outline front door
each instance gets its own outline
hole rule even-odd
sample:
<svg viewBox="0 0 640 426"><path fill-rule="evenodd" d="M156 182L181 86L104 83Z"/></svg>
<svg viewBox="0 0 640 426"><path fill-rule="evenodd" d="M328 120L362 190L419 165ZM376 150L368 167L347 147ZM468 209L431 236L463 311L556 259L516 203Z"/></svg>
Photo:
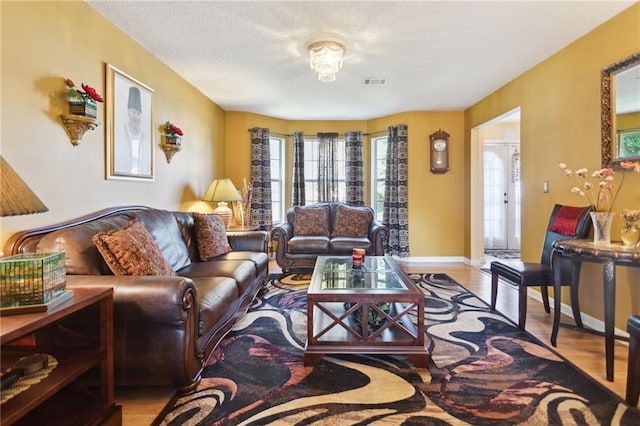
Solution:
<svg viewBox="0 0 640 426"><path fill-rule="evenodd" d="M483 152L484 174L484 245L486 249L520 249L520 154L519 143L485 143Z"/></svg>

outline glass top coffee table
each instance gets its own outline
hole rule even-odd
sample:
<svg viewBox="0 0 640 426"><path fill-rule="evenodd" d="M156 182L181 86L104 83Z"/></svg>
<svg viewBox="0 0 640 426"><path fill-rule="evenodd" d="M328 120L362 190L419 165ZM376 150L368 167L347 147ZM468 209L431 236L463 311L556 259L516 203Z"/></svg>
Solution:
<svg viewBox="0 0 640 426"><path fill-rule="evenodd" d="M428 367L429 354L425 346L424 321L424 294L407 276L391 257L366 256L361 268L354 268L350 257L321 256L317 258L307 296L307 343L304 354L304 365L317 364L325 354L406 354L415 367Z"/></svg>

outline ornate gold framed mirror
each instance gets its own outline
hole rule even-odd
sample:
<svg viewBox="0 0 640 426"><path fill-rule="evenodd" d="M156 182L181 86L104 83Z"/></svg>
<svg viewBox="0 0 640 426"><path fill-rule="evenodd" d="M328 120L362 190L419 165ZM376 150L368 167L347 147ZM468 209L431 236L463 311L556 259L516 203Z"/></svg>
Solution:
<svg viewBox="0 0 640 426"><path fill-rule="evenodd" d="M601 159L602 167L619 167L621 161L630 160L640 160L640 52L637 52L603 69L601 73Z"/></svg>

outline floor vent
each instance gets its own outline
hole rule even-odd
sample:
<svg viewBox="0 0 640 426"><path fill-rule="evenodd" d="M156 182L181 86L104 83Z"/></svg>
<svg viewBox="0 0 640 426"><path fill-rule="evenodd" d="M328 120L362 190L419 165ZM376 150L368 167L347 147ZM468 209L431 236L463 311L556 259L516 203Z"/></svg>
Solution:
<svg viewBox="0 0 640 426"><path fill-rule="evenodd" d="M388 82L388 78L384 77L366 77L364 78L363 79L363 85L367 86L368 85L384 85Z"/></svg>

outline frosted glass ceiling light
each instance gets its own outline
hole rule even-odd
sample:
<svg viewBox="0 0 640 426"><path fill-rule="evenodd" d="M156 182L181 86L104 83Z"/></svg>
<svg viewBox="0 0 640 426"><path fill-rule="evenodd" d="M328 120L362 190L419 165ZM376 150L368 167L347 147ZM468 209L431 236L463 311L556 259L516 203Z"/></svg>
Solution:
<svg viewBox="0 0 640 426"><path fill-rule="evenodd" d="M319 80L323 82L331 82L336 79L335 75L342 67L343 59L346 49L344 44L334 41L316 41L308 44L307 48L309 52L310 60L310 67L317 72Z"/></svg>

